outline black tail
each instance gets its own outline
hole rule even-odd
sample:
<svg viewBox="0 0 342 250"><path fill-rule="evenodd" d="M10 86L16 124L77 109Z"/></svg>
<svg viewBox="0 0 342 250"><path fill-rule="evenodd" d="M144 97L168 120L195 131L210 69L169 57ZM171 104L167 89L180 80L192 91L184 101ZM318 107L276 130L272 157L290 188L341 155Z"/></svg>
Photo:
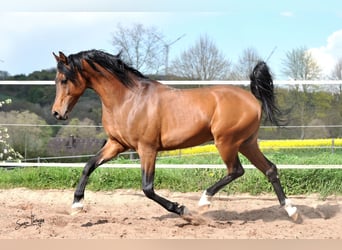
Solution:
<svg viewBox="0 0 342 250"><path fill-rule="evenodd" d="M266 63L260 60L254 68L250 76L251 83L250 84L251 91L255 97L261 101L263 110L270 122L280 127L279 121L277 117L280 113L280 112L275 103L275 99L273 82L271 73Z"/></svg>

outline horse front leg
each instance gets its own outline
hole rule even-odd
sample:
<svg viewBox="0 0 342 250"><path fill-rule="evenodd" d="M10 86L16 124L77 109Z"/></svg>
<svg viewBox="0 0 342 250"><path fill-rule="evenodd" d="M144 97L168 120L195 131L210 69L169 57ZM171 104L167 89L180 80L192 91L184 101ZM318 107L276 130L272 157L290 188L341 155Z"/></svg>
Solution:
<svg viewBox="0 0 342 250"><path fill-rule="evenodd" d="M101 150L93 157L88 161L83 170L78 185L74 194L74 198L72 206L73 211L72 214L75 214L79 212L83 209L83 205L81 201L84 197L85 188L87 184L89 178L91 174L97 167L113 158L126 149L123 146L117 142L113 140L108 140Z"/></svg>
<svg viewBox="0 0 342 250"><path fill-rule="evenodd" d="M156 194L154 190L155 163L156 156L157 152L153 150L145 150L139 153L140 158L141 162L142 178L142 189L145 195L150 199L156 202L170 212L176 213L181 216L188 213L187 207L180 205L176 202L172 202Z"/></svg>

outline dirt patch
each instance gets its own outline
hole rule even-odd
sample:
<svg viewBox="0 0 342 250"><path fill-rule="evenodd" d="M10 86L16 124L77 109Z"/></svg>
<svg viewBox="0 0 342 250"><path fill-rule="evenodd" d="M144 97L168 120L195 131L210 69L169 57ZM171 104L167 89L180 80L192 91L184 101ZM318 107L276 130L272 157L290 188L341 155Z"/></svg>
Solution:
<svg viewBox="0 0 342 250"><path fill-rule="evenodd" d="M289 219L284 209L280 209L275 195L252 196L248 195L224 196L219 194L214 198L211 209L196 217L198 223L190 223L176 215L170 213L152 201L146 198L141 191L129 190L118 190L111 192L94 192L86 191L85 211L76 215L70 216L73 191L69 190L43 190L12 189L8 190L0 190L0 239L40 239L60 238L73 239L118 239L122 238L135 239L182 239L186 238L195 239L325 239L342 239L342 215L341 211L342 197L335 196L322 200L315 195L290 197L293 203L300 211L302 223L298 224ZM195 211L201 193L176 193L163 190L157 192L171 200L187 206L190 210Z"/></svg>

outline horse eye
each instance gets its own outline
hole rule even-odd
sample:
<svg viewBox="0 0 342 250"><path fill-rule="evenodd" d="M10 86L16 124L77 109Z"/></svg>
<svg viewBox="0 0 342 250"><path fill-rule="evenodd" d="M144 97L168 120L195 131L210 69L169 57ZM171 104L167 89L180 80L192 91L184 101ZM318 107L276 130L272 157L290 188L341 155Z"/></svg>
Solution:
<svg viewBox="0 0 342 250"><path fill-rule="evenodd" d="M66 79L62 79L61 82L62 84L66 84L68 80Z"/></svg>

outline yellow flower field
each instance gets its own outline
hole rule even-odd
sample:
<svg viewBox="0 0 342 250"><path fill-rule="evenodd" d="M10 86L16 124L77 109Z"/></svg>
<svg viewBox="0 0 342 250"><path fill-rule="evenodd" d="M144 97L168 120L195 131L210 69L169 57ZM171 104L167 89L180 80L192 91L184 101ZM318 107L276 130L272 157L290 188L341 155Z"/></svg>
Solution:
<svg viewBox="0 0 342 250"><path fill-rule="evenodd" d="M342 146L342 138L337 138L339 139L315 139L295 140L268 140L262 141L259 143L261 148L297 148L318 147L330 147L334 146L338 147Z"/></svg>
<svg viewBox="0 0 342 250"><path fill-rule="evenodd" d="M291 148L308 148L313 147L311 148L318 147L342 147L342 138L338 138L336 139L315 139L293 140L263 140L259 141L259 145L261 149L270 149ZM217 150L214 144L205 145L189 148L177 150L168 151L160 153L163 156L190 155L201 154L216 153Z"/></svg>

